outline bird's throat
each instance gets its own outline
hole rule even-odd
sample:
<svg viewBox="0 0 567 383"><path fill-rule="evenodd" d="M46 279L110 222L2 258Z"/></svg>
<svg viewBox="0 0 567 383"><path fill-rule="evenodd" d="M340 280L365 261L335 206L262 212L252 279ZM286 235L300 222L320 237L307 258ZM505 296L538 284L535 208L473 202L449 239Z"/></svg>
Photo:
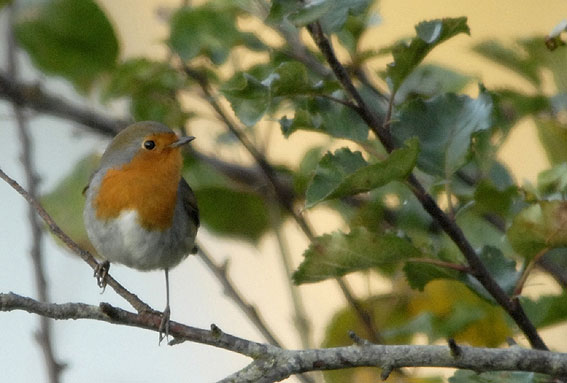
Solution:
<svg viewBox="0 0 567 383"><path fill-rule="evenodd" d="M158 156L137 156L128 164L116 169L109 169L103 178L97 196L94 201L94 205L98 219L112 219L118 217L124 210L136 210L142 227L148 230L167 230L172 225L181 173L182 159L180 150L172 150L167 153L162 153Z"/></svg>

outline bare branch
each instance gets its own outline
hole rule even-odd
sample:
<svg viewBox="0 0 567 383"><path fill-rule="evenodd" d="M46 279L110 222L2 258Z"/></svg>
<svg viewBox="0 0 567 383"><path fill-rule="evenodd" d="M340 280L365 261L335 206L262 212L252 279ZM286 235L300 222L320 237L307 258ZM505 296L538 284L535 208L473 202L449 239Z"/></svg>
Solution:
<svg viewBox="0 0 567 383"><path fill-rule="evenodd" d="M567 375L567 354L515 347L505 349L458 346L389 345L358 344L350 346L324 349L294 350L285 350L275 346L258 343L224 333L213 324L210 331L188 326L172 321L170 333L175 339L172 343L191 341L221 348L251 357L254 361L245 368L220 381L223 382L276 382L296 374L310 371L331 370L358 367L380 367L388 371L404 367L443 367L473 370L477 372L498 371L521 371L541 373L556 377ZM22 310L56 319L88 319L158 331L161 318L159 313L145 313L137 314L103 303L98 306L79 303L53 304L44 303L12 293L4 294L0 292L0 311Z"/></svg>
<svg viewBox="0 0 567 383"><path fill-rule="evenodd" d="M233 301L256 327L270 344L281 347L281 343L269 328L260 315L255 307L246 301L234 286L227 275L228 264L226 263L220 266L216 264L212 258L204 248L202 244L198 243L199 250L197 254L199 257L222 285L224 289L224 293Z"/></svg>
<svg viewBox="0 0 567 383"><path fill-rule="evenodd" d="M32 206L28 204L28 218L31 235L31 245L30 254L32 262L37 295L40 302L48 302L50 299L44 267L44 260L42 249L43 232L38 218ZM39 178L37 174L32 160L33 154L31 138L28 133L28 122L21 107L14 103L13 108L16 123L22 148L21 153L21 162L23 166L28 190L32 198L37 198ZM39 328L35 334L35 338L43 354L47 373L48 381L52 383L58 383L61 379L61 374L65 367L64 363L59 362L56 358L53 346L51 321L46 317L41 316L39 323ZM17 51L13 28L15 8L15 3L7 5L8 18L6 38L7 54L7 71L11 78L15 79L19 77L17 58Z"/></svg>

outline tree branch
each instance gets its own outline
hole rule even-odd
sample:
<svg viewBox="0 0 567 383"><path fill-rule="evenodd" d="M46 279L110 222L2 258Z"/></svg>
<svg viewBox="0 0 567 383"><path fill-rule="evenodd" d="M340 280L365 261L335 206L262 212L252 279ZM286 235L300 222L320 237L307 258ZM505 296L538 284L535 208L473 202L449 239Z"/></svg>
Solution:
<svg viewBox="0 0 567 383"><path fill-rule="evenodd" d="M38 218L32 206L28 204L28 218L31 234L31 244L30 254L32 262L37 294L39 301L46 302L50 301L44 266L44 260L42 249L43 232ZM32 198L37 198L39 177L36 172L32 159L33 153L31 140L28 131L28 124L22 108L16 104L12 104L13 110L22 148L21 153L21 162L23 166L28 190ZM61 374L65 367L64 363L59 362L56 358L53 346L51 321L45 317L40 317L39 329L35 332L35 338L43 354L49 383L58 383L61 379ZM15 8L15 3L7 5L8 16L6 40L7 50L7 70L11 78L15 79L19 78L17 58L17 52L13 29Z"/></svg>
<svg viewBox="0 0 567 383"><path fill-rule="evenodd" d="M459 353L454 352L455 346L381 345L363 343L350 346L324 349L294 350L285 350L278 347L255 342L226 334L213 324L210 331L188 326L175 322L171 322L170 334L175 338L172 343L191 341L229 350L252 358L253 362L243 369L220 382L273 382L282 380L292 375L309 371L330 370L358 367L379 367L388 371L403 367L440 367L468 369L478 372L495 371L521 371L541 373L555 377L567 375L567 354L516 347L505 349L458 346ZM0 311L22 310L56 319L88 319L158 331L161 319L158 312L137 314L103 303L97 306L80 303L52 304L44 303L12 293L0 293Z"/></svg>
<svg viewBox="0 0 567 383"><path fill-rule="evenodd" d="M511 299L491 276L460 228L437 204L413 174L408 179L410 188L423 207L449 236L463 254L469 265L474 276L512 318L528 339L533 348L547 350L547 347L517 300ZM317 23L312 23L306 27L341 84L346 91L357 103L360 117L367 123L370 129L374 132L388 152L392 151L394 147L390 132L366 104L357 90L343 65L339 62L329 41L323 32L321 26Z"/></svg>

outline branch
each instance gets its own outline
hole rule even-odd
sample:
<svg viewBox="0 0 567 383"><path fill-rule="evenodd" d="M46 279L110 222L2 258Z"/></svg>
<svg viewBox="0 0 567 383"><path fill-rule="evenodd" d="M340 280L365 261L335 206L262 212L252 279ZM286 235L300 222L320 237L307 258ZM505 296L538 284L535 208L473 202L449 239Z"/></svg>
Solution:
<svg viewBox="0 0 567 383"><path fill-rule="evenodd" d="M375 345L364 342L351 346L323 349L295 350L285 350L274 346L258 343L224 333L216 325L211 325L211 331L188 326L175 322L171 322L170 334L175 338L174 343L189 341L205 344L235 352L253 358L253 362L243 369L220 382L273 382L282 380L292 375L310 371L342 369L356 367L379 367L387 371L404 367L443 367L473 370L477 372L496 371L522 371L546 374L555 377L567 375L567 354L513 347L507 349L470 347L464 346ZM161 319L160 313L147 313L137 314L103 303L97 306L80 303L52 304L44 303L12 293L4 294L0 292L0 311L22 310L56 319L88 319L158 331Z"/></svg>
<svg viewBox="0 0 567 383"><path fill-rule="evenodd" d="M0 178L7 182L15 190L26 199L27 202L31 205L44 221L50 229L53 234L58 238L73 252L78 255L94 270L98 267L98 263L92 255L88 251L84 250L65 233L62 230L40 204L24 189L13 179L8 176L1 168L0 170ZM153 312L154 310L148 305L139 299L135 294L131 293L127 290L118 282L108 274L106 278L107 284L113 288L117 294L121 296L134 308L139 312Z"/></svg>
<svg viewBox="0 0 567 383"><path fill-rule="evenodd" d="M281 343L269 328L259 314L256 308L245 300L233 285L228 276L227 270L228 266L227 263L220 266L215 263L210 255L204 250L203 246L199 242L198 246L199 250L197 254L211 272L216 276L218 281L223 285L224 292L241 310L262 334L269 343L275 346L281 347Z"/></svg>
<svg viewBox="0 0 567 383"><path fill-rule="evenodd" d="M42 303L50 301L47 283L45 276L42 249L43 232L39 220L32 207L28 204L28 218L31 235L31 244L30 254L33 267L37 296ZM12 104L22 148L21 153L21 160L24 170L28 189L31 196L37 199L38 191L38 183L39 179L32 160L33 153L32 144L28 131L28 124L22 108L16 104ZM51 321L45 317L40 317L39 329L35 332L35 338L43 354L49 382L54 383L60 382L62 372L66 365L56 360L53 346ZM19 75L18 71L17 54L13 28L15 4L9 4L7 8L8 13L7 32L6 36L8 71L10 77L16 79Z"/></svg>
<svg viewBox="0 0 567 383"><path fill-rule="evenodd" d="M480 259L460 228L437 204L413 174L408 179L410 188L423 207L448 235L457 246L469 264L473 275L512 318L528 339L532 347L544 350L548 349L532 323L517 300L511 299L492 277ZM323 32L321 26L317 23L311 23L307 28L316 44L319 48L339 81L348 94L352 97L359 107L359 115L368 125L370 129L374 132L388 152L392 151L394 147L389 130L384 127L380 120L365 103L349 76L343 65L339 62L329 41Z"/></svg>
<svg viewBox="0 0 567 383"><path fill-rule="evenodd" d="M28 108L40 112L49 114L79 123L93 130L106 135L114 135L124 127L128 125L128 121L116 120L71 104L63 98L57 97L44 92L38 84L29 85L16 82L7 74L0 72L0 98L9 101L18 106Z"/></svg>

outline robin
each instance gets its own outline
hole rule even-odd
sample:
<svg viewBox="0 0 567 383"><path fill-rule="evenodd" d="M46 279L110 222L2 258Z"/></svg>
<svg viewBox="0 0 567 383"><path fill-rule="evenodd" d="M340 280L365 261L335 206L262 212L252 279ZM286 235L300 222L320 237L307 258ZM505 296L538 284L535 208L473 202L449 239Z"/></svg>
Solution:
<svg viewBox="0 0 567 383"><path fill-rule="evenodd" d="M132 124L117 134L103 154L99 169L94 172L86 189L86 202L83 214L88 236L99 255L106 260L95 271L100 287L105 287L104 278L108 272L109 262L116 262L141 271L160 269L165 270L166 294L166 304L159 331L159 341L168 336L170 311L169 302L169 270L177 265L190 253L196 253L195 239L199 224L199 212L193 191L181 175L182 163L181 148L193 140L192 136L180 138L169 128L159 123L146 121Z"/></svg>

